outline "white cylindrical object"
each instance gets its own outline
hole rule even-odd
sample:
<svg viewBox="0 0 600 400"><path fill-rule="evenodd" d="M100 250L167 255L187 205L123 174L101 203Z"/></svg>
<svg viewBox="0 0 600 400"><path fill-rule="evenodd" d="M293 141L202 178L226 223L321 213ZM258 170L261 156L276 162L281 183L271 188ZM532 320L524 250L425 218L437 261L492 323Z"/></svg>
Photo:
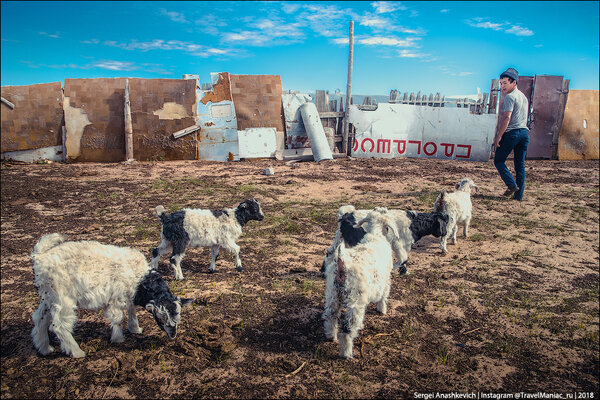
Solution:
<svg viewBox="0 0 600 400"><path fill-rule="evenodd" d="M307 135L309 139L314 159L318 162L322 160L329 160L333 159L332 153L327 140L324 129L321 122L318 111L314 103L307 102L300 106L300 111Z"/></svg>

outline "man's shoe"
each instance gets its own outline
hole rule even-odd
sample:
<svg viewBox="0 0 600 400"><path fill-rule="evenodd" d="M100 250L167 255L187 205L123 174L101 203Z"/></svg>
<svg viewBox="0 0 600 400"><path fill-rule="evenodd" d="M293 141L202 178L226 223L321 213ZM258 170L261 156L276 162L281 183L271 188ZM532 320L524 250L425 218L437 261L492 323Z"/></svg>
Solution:
<svg viewBox="0 0 600 400"><path fill-rule="evenodd" d="M506 190L503 194L504 197L509 197L511 196L519 190L518 187L514 187L516 188L510 188Z"/></svg>

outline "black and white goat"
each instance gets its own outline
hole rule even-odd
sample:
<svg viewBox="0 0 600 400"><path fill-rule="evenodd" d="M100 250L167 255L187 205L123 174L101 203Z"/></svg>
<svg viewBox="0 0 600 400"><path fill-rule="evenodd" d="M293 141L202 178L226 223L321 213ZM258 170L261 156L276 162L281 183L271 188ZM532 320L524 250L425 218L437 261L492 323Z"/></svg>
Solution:
<svg viewBox="0 0 600 400"><path fill-rule="evenodd" d="M448 217L442 213L417 213L412 211L396 210L389 210L384 207L377 207L373 210L382 213L387 213L393 218L398 236L388 238L397 260L394 265L394 269L399 268L402 275L407 272L406 265L412 245L426 235L432 235L436 237L440 237L446 234L446 225L448 221ZM357 210L351 205L346 205L338 208L338 229L335 234L332 244L326 251L326 256L320 272L325 272L325 266L334 253L341 240L342 234L342 229L347 229L347 235L364 235L364 231L359 228L354 232L352 227L351 222L364 218L372 210ZM342 216L349 214L345 218L346 222L342 223ZM348 242L347 246L352 247L352 242Z"/></svg>
<svg viewBox="0 0 600 400"><path fill-rule="evenodd" d="M121 326L124 318L124 308L128 313L128 330L133 333L142 333L136 314L136 306L142 306L153 315L156 322L171 340L175 338L180 320L182 307L192 302L192 299L182 299L172 294L159 273L151 270L144 256L139 251L129 248L102 244L95 241L67 241L63 235L56 233L41 237L32 253L34 279L41 301L39 306L32 316L34 327L31 333L35 347L41 354L46 355L54 350L49 341L48 330L53 331L60 341L62 351L75 358L85 357L84 353L72 336L73 329L77 319L77 309L103 310L112 327L111 343L119 343L125 341Z"/></svg>
<svg viewBox="0 0 600 400"><path fill-rule="evenodd" d="M465 178L456 184L456 191L448 194L445 190L438 196L434 205L434 212L442 212L448 215L449 219L448 221L446 234L441 236L440 248L445 254L447 251L446 244L448 238L452 237L452 244L456 243L458 224L464 224L463 233L466 238L468 235L468 230L472 216L471 189L479 190L478 188L470 178Z"/></svg>
<svg viewBox="0 0 600 400"><path fill-rule="evenodd" d="M339 341L341 358L353 358L353 341L362 327L366 308L369 303L376 302L378 311L383 314L387 314L387 302L391 285L391 273L393 266L392 250L387 237L397 234L394 224L389 215L373 211L354 226L350 226L355 217L348 213L341 217L341 241L325 269L326 282L325 307L323 314L325 334L327 338L334 341L338 339L338 327L342 309L346 309L342 324L342 331Z"/></svg>
<svg viewBox="0 0 600 400"><path fill-rule="evenodd" d="M221 247L235 255L235 266L240 273L243 269L240 257L240 248L236 242L242 234L242 229L249 220L263 221L264 215L258 201L254 199L247 199L236 207L220 210L191 209L187 208L170 214L166 214L163 206L156 206L156 212L162 223L161 242L159 246L153 250L150 264L155 270L158 266L158 262L161 256L171 252L170 263L174 271L176 279L184 280L180 264L185 254L186 249L190 247L211 247L211 261L208 272L216 272L215 264Z"/></svg>

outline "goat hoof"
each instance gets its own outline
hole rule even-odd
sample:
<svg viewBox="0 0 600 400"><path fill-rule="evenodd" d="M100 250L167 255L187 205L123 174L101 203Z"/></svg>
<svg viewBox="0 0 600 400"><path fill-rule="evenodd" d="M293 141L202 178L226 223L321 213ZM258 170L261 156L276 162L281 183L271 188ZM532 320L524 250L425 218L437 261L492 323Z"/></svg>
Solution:
<svg viewBox="0 0 600 400"><path fill-rule="evenodd" d="M243 267L241 266L236 266L236 270L239 272L242 272L243 271Z"/></svg>
<svg viewBox="0 0 600 400"><path fill-rule="evenodd" d="M216 269L209 269L208 272L210 274L212 274L216 272Z"/></svg>
<svg viewBox="0 0 600 400"><path fill-rule="evenodd" d="M399 273L400 275L404 275L407 274L407 268L405 266L401 266L399 269Z"/></svg>
<svg viewBox="0 0 600 400"><path fill-rule="evenodd" d="M81 350L77 350L79 351L73 351L72 356L74 358L81 358L85 357L86 353Z"/></svg>
<svg viewBox="0 0 600 400"><path fill-rule="evenodd" d="M54 350L55 349L51 346L49 346L47 347L39 350L40 353L45 356L53 352Z"/></svg>

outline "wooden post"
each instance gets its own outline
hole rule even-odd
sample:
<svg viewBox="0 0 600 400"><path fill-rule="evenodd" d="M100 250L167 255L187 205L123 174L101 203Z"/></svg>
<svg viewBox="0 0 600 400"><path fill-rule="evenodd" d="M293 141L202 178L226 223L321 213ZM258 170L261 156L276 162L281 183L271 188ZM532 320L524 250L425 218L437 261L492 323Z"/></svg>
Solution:
<svg viewBox="0 0 600 400"><path fill-rule="evenodd" d="M497 105L499 89L498 90L499 84L499 80L497 79L493 79L492 78L489 98L488 113L493 114L495 114Z"/></svg>
<svg viewBox="0 0 600 400"><path fill-rule="evenodd" d="M126 156L126 162L134 161L133 150L132 124L129 87L129 81L130 80L126 79L125 96L125 134Z"/></svg>
<svg viewBox="0 0 600 400"><path fill-rule="evenodd" d="M344 118L344 128L343 133L342 152L346 155L348 155L348 147L349 125L349 110L351 102L352 69L353 65L353 43L354 25L354 21L350 21L349 34L349 50L348 71L348 75L346 95L346 104Z"/></svg>

